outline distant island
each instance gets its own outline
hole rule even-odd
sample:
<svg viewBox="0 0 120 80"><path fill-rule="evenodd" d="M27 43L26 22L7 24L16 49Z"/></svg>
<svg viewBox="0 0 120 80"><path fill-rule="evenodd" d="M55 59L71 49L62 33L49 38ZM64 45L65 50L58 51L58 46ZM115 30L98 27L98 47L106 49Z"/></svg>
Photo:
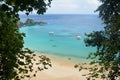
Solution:
<svg viewBox="0 0 120 80"><path fill-rule="evenodd" d="M19 21L18 23L18 27L27 26L36 25L36 24L40 25L44 25L47 24L47 23L43 21L37 22L36 22L32 19L30 19L28 18L25 23Z"/></svg>

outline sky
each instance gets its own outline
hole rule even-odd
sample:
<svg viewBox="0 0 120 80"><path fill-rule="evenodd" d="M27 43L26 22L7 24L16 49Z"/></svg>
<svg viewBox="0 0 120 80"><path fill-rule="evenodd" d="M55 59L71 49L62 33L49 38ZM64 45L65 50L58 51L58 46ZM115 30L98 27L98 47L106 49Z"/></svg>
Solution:
<svg viewBox="0 0 120 80"><path fill-rule="evenodd" d="M94 12L100 4L101 3L97 0L53 0L51 4L51 5L50 9L49 7L46 13L47 14L98 14Z"/></svg>

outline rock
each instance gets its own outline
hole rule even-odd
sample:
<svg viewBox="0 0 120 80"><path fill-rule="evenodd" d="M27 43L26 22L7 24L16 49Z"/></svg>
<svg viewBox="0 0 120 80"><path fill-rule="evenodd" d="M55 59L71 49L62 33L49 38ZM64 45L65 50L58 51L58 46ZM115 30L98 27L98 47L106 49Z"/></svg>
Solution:
<svg viewBox="0 0 120 80"><path fill-rule="evenodd" d="M24 26L24 23L19 21L18 20L17 26L20 27Z"/></svg>
<svg viewBox="0 0 120 80"><path fill-rule="evenodd" d="M58 47L56 45L52 45L52 47Z"/></svg>
<svg viewBox="0 0 120 80"><path fill-rule="evenodd" d="M32 19L30 19L28 18L25 23L19 21L18 23L18 27L21 27L25 25L25 26L29 26L38 24L39 25L44 25L48 23L42 21L38 22L36 22Z"/></svg>
<svg viewBox="0 0 120 80"><path fill-rule="evenodd" d="M24 24L25 25L34 25L35 23L33 19L29 19L29 17Z"/></svg>
<svg viewBox="0 0 120 80"><path fill-rule="evenodd" d="M48 23L41 21L37 23L40 25L44 25Z"/></svg>
<svg viewBox="0 0 120 80"><path fill-rule="evenodd" d="M68 60L71 60L71 58L68 58Z"/></svg>

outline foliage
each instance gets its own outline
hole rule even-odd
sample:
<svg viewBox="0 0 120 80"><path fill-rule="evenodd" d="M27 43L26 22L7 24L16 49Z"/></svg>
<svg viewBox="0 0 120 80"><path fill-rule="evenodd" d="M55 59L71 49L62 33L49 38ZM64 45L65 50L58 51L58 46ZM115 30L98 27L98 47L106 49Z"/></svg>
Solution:
<svg viewBox="0 0 120 80"><path fill-rule="evenodd" d="M33 71L33 65L32 61L36 59L34 59L35 54L33 54L30 50L26 48L24 49L24 45L23 37L26 35L24 34L19 32L17 25L18 19L19 21L19 16L18 12L20 11L24 11L27 15L34 10L37 10L38 15L39 14L44 14L42 13L46 12L47 7L50 6L51 0L17 0L0 0L0 35L1 33L0 38L0 80L12 80L12 79L16 80L20 80L21 78L30 77L30 75L28 73ZM36 63L38 66L38 70L48 69L47 68L48 66L52 66L51 65L49 58L48 58L44 56L39 56L40 60L40 61ZM24 75L19 75L19 74L23 74ZM36 70L35 73L37 72Z"/></svg>
<svg viewBox="0 0 120 80"><path fill-rule="evenodd" d="M98 7L97 11L99 11L99 14L103 21L105 25L105 26L103 31L95 31L90 34L85 35L88 37L85 40L86 46L90 46L98 48L97 49L95 53L90 54L88 58L93 60L90 63L90 65L94 65L90 68L86 68L90 71L88 78L88 80L93 79L93 80L98 77L103 78L101 79L113 80L117 80L120 76L120 0L100 0L102 3L100 7ZM77 68L82 65L78 65L74 66L77 67Z"/></svg>

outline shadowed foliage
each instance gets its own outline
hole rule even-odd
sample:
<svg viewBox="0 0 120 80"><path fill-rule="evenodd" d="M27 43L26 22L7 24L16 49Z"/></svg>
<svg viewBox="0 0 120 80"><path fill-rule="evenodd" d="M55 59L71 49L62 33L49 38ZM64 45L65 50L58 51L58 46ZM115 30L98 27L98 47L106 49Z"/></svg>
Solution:
<svg viewBox="0 0 120 80"><path fill-rule="evenodd" d="M85 68L83 69L87 69L91 72L87 75L90 75L86 78L89 80L94 80L99 77L100 78L108 80L119 80L120 78L120 0L99 0L102 4L98 8L96 11L99 11L99 15L103 21L103 22L105 25L104 30L100 31L95 31L90 34L85 35L87 36L85 40L86 46L90 46L98 48L97 49L95 53L91 53L88 57L89 59L93 59L92 60L90 63L90 65L94 65L90 68ZM80 70L84 68L80 65L75 65L76 68L80 67Z"/></svg>
<svg viewBox="0 0 120 80"><path fill-rule="evenodd" d="M34 57L36 56L33 52L26 48L25 49L23 45L24 43L23 38L25 35L24 33L20 33L17 26L17 22L19 21L19 16L18 12L20 11L24 11L27 15L34 10L38 11L37 12L37 14L42 14L46 12L47 7L49 7L51 2L51 0L0 0L0 80L20 80L22 78L24 79L26 77L33 77L27 73L34 71L33 70L33 62L35 59ZM48 58L44 56L39 56L39 58L40 60L36 62L36 65L38 65L38 70L36 70L35 73L39 70L40 71L44 69L47 69L48 66L51 66L51 62L50 62L49 58ZM35 74L32 75L35 76Z"/></svg>

